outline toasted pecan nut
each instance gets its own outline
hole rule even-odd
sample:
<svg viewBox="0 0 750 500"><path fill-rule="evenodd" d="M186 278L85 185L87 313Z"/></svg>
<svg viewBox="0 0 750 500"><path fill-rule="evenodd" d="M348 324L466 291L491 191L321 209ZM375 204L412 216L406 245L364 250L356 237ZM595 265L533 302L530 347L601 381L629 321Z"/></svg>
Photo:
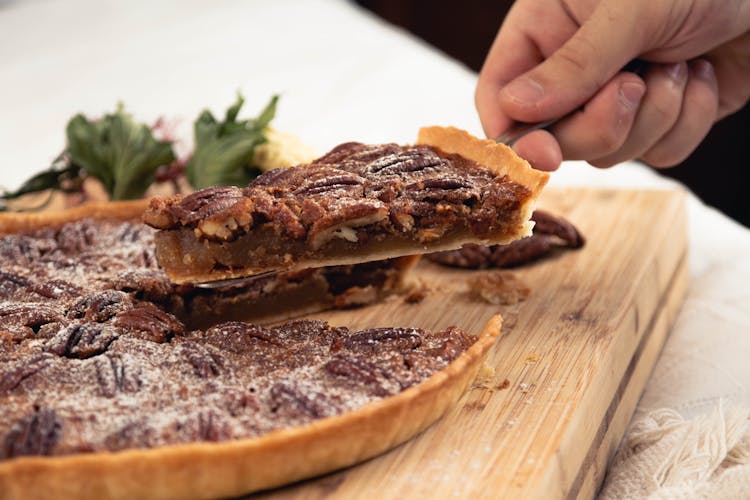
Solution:
<svg viewBox="0 0 750 500"><path fill-rule="evenodd" d="M505 245L484 246L472 244L466 245L460 249L430 254L426 258L441 265L476 269L516 267L541 258L558 250L566 248L575 249L582 247L585 243L585 239L578 229L565 219L537 209L530 218L536 222L532 235Z"/></svg>

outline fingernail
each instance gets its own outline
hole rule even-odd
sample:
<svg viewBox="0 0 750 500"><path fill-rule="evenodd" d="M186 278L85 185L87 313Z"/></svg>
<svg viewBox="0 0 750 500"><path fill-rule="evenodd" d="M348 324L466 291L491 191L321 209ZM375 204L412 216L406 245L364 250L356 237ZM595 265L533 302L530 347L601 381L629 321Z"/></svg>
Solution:
<svg viewBox="0 0 750 500"><path fill-rule="evenodd" d="M542 99L544 95L544 89L541 84L530 78L525 77L514 81L504 88L503 91L510 99L522 105L533 105Z"/></svg>
<svg viewBox="0 0 750 500"><path fill-rule="evenodd" d="M643 83L635 82L625 82L620 85L619 92L619 100L622 105L627 108L634 108L638 106L645 92L645 86Z"/></svg>
<svg viewBox="0 0 750 500"><path fill-rule="evenodd" d="M713 66L710 62L704 59L697 59L699 60L691 61L690 68L692 75L698 78L711 81L715 80L715 74Z"/></svg>
<svg viewBox="0 0 750 500"><path fill-rule="evenodd" d="M685 80L687 76L688 67L686 63L674 63L676 64L666 65L664 69L668 76L673 80L677 82L681 82Z"/></svg>

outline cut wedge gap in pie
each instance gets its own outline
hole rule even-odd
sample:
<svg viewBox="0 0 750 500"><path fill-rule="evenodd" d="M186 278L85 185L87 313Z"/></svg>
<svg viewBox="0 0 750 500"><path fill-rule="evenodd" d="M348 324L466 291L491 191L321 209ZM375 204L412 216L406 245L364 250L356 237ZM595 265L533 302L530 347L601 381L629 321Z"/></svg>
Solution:
<svg viewBox="0 0 750 500"><path fill-rule="evenodd" d="M549 175L534 169L509 148L489 140L482 140L456 128L428 127L420 130L417 144L409 146L344 143L310 164L267 172L244 188L214 187L183 196L153 199L143 218L146 223L160 230L156 235L157 258L166 272L175 283L209 282L270 272L357 263L458 248L465 244L505 244L530 234L533 223L529 221L536 200Z"/></svg>

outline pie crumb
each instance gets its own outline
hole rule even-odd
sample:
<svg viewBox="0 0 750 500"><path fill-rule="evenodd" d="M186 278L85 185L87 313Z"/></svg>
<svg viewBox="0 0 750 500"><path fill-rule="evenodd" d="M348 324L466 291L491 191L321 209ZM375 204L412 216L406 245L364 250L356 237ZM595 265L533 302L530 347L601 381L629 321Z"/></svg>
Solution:
<svg viewBox="0 0 750 500"><path fill-rule="evenodd" d="M497 388L494 382L495 369L485 363L480 367L478 372L472 385L472 389L482 389L491 391Z"/></svg>
<svg viewBox="0 0 750 500"><path fill-rule="evenodd" d="M539 361L540 357L537 353L532 352L525 360L526 365L527 364L531 364L535 363Z"/></svg>
<svg viewBox="0 0 750 500"><path fill-rule="evenodd" d="M417 278L410 283L406 293L403 298L403 302L410 304L417 304L422 302L432 290L424 280Z"/></svg>
<svg viewBox="0 0 750 500"><path fill-rule="evenodd" d="M472 275L467 280L467 284L471 295L494 305L512 305L523 301L529 296L531 289L526 285L512 273L507 271L483 271Z"/></svg>
<svg viewBox="0 0 750 500"><path fill-rule="evenodd" d="M477 376L477 379L488 379L494 376L495 372L494 368L484 363L481 367Z"/></svg>
<svg viewBox="0 0 750 500"><path fill-rule="evenodd" d="M427 294L427 290L423 287L419 287L414 289L407 294L404 298L404 302L411 304L416 304L422 302L426 298Z"/></svg>

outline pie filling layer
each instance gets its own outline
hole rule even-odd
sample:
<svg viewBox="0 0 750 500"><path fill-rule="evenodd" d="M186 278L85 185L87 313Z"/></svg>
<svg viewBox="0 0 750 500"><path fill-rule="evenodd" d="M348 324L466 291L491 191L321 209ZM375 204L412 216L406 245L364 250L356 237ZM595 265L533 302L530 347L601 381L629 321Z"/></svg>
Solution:
<svg viewBox="0 0 750 500"><path fill-rule="evenodd" d="M200 281L257 273L270 269L289 269L318 266L328 262L359 262L381 257L459 247L465 241L506 242L524 232L527 214L522 209L532 196L530 189L494 171L460 155L446 153L432 146L367 145L346 142L311 164L266 172L245 188L227 187L211 188L184 196L153 200L145 215L147 224L162 230L156 236L157 255L166 272L177 282Z"/></svg>
<svg viewBox="0 0 750 500"><path fill-rule="evenodd" d="M305 424L320 418L338 415L399 392L426 379L444 368L476 340L455 327L438 333L409 328L380 328L356 332L315 321L299 320L268 328L246 323L229 322L193 330L180 319L187 309L196 314L211 307L273 292L270 288L325 282L328 293L348 303L365 289L388 281L404 261L390 262L286 274L284 279L270 279L245 288L215 293L171 285L157 266L151 249L153 230L140 224L84 220L33 232L0 237L0 459L31 455L58 455L255 437L278 429Z"/></svg>

